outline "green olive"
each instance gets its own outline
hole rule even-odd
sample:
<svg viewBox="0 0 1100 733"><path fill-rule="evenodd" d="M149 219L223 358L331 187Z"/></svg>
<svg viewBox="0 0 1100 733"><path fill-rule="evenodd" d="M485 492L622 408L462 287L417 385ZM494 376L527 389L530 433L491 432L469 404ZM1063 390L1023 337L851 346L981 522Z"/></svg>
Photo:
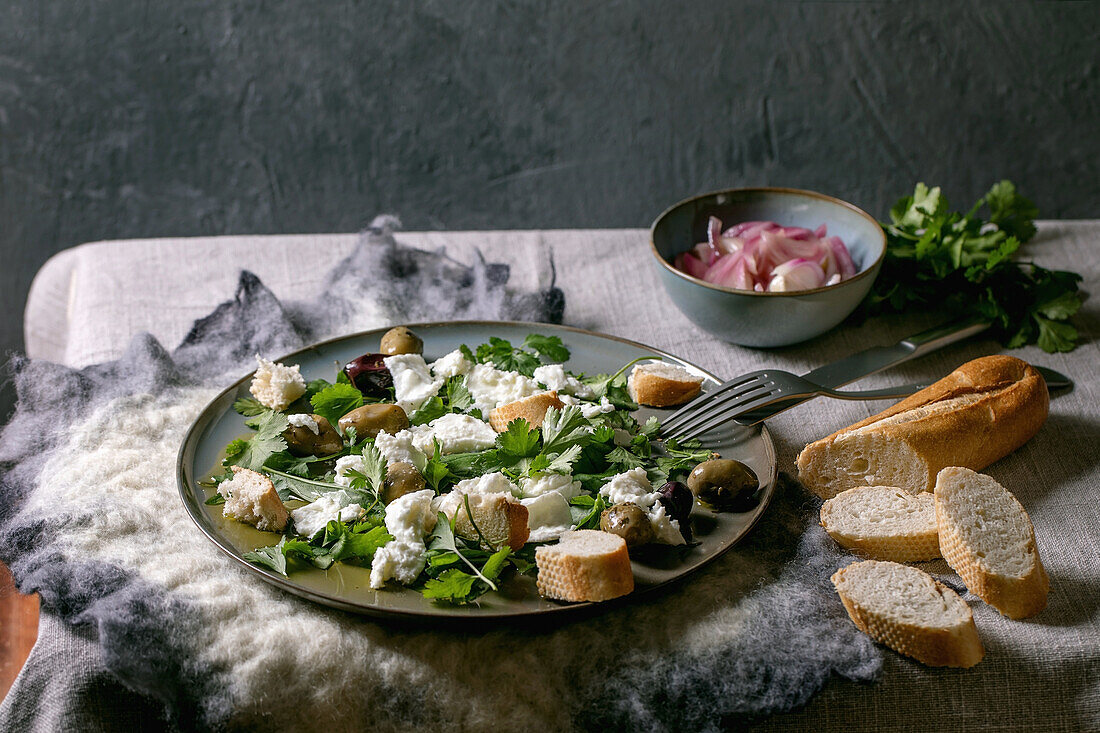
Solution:
<svg viewBox="0 0 1100 733"><path fill-rule="evenodd" d="M747 466L739 461L728 459L714 459L698 464L688 476L687 485L699 500L708 504L718 511L745 511L754 504L753 495L759 487L759 480L753 471Z"/></svg>
<svg viewBox="0 0 1100 733"><path fill-rule="evenodd" d="M319 415L310 415L319 429L315 433L310 427L292 425L282 434L286 441L288 450L293 454L299 456L311 455L321 457L340 452L343 448L343 442L340 436L327 419Z"/></svg>
<svg viewBox="0 0 1100 733"><path fill-rule="evenodd" d="M401 496L423 490L426 484L425 479L412 464L401 462L397 462L388 466L382 494L382 500L384 504L388 504Z"/></svg>
<svg viewBox="0 0 1100 733"><path fill-rule="evenodd" d="M614 505L601 513L600 527L603 531L622 536L628 547L635 547L655 541L655 531L648 517L642 509L634 504L627 503Z"/></svg>
<svg viewBox="0 0 1100 733"><path fill-rule="evenodd" d="M406 414L400 406L393 404L368 404L350 411L339 419L338 424L341 431L345 432L351 427L355 427L357 439L374 438L383 431L392 435L409 427L410 423Z"/></svg>
<svg viewBox="0 0 1100 733"><path fill-rule="evenodd" d="M389 356L405 354L423 354L423 340L412 331L403 325L388 330L381 339L380 346L380 352Z"/></svg>

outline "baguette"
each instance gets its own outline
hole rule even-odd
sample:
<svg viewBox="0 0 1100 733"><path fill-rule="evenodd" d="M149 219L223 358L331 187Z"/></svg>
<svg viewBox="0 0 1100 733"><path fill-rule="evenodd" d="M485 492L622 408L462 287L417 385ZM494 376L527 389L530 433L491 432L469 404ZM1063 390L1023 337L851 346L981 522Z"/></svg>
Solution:
<svg viewBox="0 0 1100 733"><path fill-rule="evenodd" d="M632 370L627 382L628 391L632 399L640 404L658 407L666 407L682 404L698 395L701 390L702 378L694 375L682 367L657 361L638 364Z"/></svg>
<svg viewBox="0 0 1100 733"><path fill-rule="evenodd" d="M541 427L547 410L554 407L560 410L565 406L555 390L535 394L513 402L502 405L489 412L488 421L493 430L499 433L505 432L509 423L520 418L525 419L531 428Z"/></svg>
<svg viewBox="0 0 1100 733"><path fill-rule="evenodd" d="M970 608L958 595L921 570L894 562L868 560L851 564L833 574L831 579L851 619L859 629L890 648L930 666L971 667L980 662L984 654Z"/></svg>
<svg viewBox="0 0 1100 733"><path fill-rule="evenodd" d="M538 571L537 586L539 593L546 598L575 602L607 600L628 594L634 590L634 580L625 540L620 536L596 530L578 530L563 533L558 544L538 546L535 553Z"/></svg>
<svg viewBox="0 0 1100 733"><path fill-rule="evenodd" d="M505 494L465 494L453 492L444 496L437 508L454 521L455 533L464 539L478 543L484 549L494 551L507 545L514 551L521 549L527 541L530 531L528 527L528 509Z"/></svg>
<svg viewBox="0 0 1100 733"><path fill-rule="evenodd" d="M940 552L934 500L931 493L911 494L901 489L889 487L862 487L845 491L824 503L820 512L820 523L829 535L842 546L874 559L901 562L925 561L940 557Z"/></svg>
<svg viewBox="0 0 1100 733"><path fill-rule="evenodd" d="M880 413L806 446L797 458L800 481L816 494L827 499L856 486L881 485L901 487L913 493L932 490L939 470L952 465L980 470L1021 446L1037 432L1047 417L1049 398L1043 377L1027 363L1009 356L998 355L976 359L957 368L951 374Z"/></svg>
<svg viewBox="0 0 1100 733"><path fill-rule="evenodd" d="M943 557L963 580L970 591L1009 618L1018 619L1035 615L1046 606L1049 580L1038 553L1033 526L1027 513L1015 497L991 477L961 467L948 467L938 473L935 489L935 508Z"/></svg>

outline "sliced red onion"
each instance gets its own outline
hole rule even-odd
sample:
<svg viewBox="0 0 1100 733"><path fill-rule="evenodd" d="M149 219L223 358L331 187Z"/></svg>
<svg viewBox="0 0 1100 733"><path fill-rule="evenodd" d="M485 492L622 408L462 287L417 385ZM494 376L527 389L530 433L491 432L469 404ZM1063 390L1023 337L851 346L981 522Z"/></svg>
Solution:
<svg viewBox="0 0 1100 733"><path fill-rule="evenodd" d="M674 258L676 267L692 276L717 285L759 292L809 289L835 284L854 275L856 268L848 250L839 237L827 237L827 226L823 224L814 230L802 227L783 227L774 222L764 221L742 222L723 231L721 221L715 217L709 217L707 227L707 240Z"/></svg>

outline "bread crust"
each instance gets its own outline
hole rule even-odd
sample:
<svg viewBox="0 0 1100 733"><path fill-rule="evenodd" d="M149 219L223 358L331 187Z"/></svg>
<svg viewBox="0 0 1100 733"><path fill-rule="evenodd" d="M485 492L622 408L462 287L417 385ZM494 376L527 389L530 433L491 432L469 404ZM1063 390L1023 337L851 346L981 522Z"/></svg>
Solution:
<svg viewBox="0 0 1100 733"><path fill-rule="evenodd" d="M496 432L501 433L505 432L509 423L520 418L525 419L531 428L540 427L545 417L546 412L552 407L562 410L565 406L559 397L556 391L551 390L533 395L513 402L502 405L490 411L488 421L490 425Z"/></svg>
<svg viewBox="0 0 1100 733"><path fill-rule="evenodd" d="M467 540L478 542L484 546L483 537L491 546L484 549L495 550L507 545L514 551L521 550L529 537L528 511L525 506L502 494L485 495L471 494L463 497L464 501L451 511L455 524L455 533ZM470 505L470 511L474 514L472 523L466 508L466 500Z"/></svg>
<svg viewBox="0 0 1100 733"><path fill-rule="evenodd" d="M696 397L701 391L702 379L680 380L673 379L657 374L647 372L642 369L635 369L628 378L628 390L633 399L640 404L657 407L668 407L682 404Z"/></svg>
<svg viewBox="0 0 1100 733"><path fill-rule="evenodd" d="M620 536L593 530L581 530L566 533L558 545L539 546L536 550L536 562L538 569L537 587L540 594L547 598L572 602L605 601L631 593L634 588L633 573L625 541ZM570 552L570 536L593 533L615 539L607 541L610 549L594 554L589 551Z"/></svg>
<svg viewBox="0 0 1100 733"><path fill-rule="evenodd" d="M902 422L872 427L867 431L890 441L903 442L923 463L923 485L901 487L914 492L932 490L937 472L951 465L980 470L1020 447L1038 432L1048 414L1049 398L1045 381L1035 368L1023 361L1006 355L994 355L973 360L962 365L946 377L883 411L807 445L797 458L800 480L821 497L828 498L839 492L819 480L817 463L825 457L838 438L883 420L954 398L973 395L975 400L963 407Z"/></svg>
<svg viewBox="0 0 1100 733"><path fill-rule="evenodd" d="M935 504L942 556L967 586L968 590L1009 618L1020 619L1036 615L1046 607L1049 588L1049 578L1039 556L1033 525L1025 509L1008 490L1004 489L1005 498L1010 501L1005 510L1018 512L1026 522L1029 533L1024 550L1033 560L1028 571L1023 576L1007 576L992 572L965 539L959 523L944 498L940 480L950 480L952 467L941 472L937 479Z"/></svg>
<svg viewBox="0 0 1100 733"><path fill-rule="evenodd" d="M831 579L853 623L862 631L881 643L900 653L913 658L927 665L966 668L976 665L985 655L970 609L953 591L918 569L905 566L907 570L923 575L933 586L935 592L946 598L953 596L959 607L966 609L964 619L961 623L948 627L929 627L914 623L901 622L891 618L883 611L861 605L843 591L844 576L858 566L879 561L870 560L855 563L837 571Z"/></svg>

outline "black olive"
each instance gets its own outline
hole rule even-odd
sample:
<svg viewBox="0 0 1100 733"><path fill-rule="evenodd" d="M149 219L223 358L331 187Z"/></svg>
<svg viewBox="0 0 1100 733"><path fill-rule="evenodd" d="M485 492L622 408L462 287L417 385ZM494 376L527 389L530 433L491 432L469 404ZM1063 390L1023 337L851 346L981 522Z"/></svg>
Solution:
<svg viewBox="0 0 1100 733"><path fill-rule="evenodd" d="M684 484L676 481L671 481L664 484L658 491L658 500L664 507L669 517L676 520L679 524L681 532L689 543L692 539L689 517L694 504L694 495Z"/></svg>
<svg viewBox="0 0 1100 733"><path fill-rule="evenodd" d="M371 353L355 358L344 367L344 373L352 384L366 396L376 398L386 398L389 394L388 390L393 386L393 377L383 362L387 355Z"/></svg>

